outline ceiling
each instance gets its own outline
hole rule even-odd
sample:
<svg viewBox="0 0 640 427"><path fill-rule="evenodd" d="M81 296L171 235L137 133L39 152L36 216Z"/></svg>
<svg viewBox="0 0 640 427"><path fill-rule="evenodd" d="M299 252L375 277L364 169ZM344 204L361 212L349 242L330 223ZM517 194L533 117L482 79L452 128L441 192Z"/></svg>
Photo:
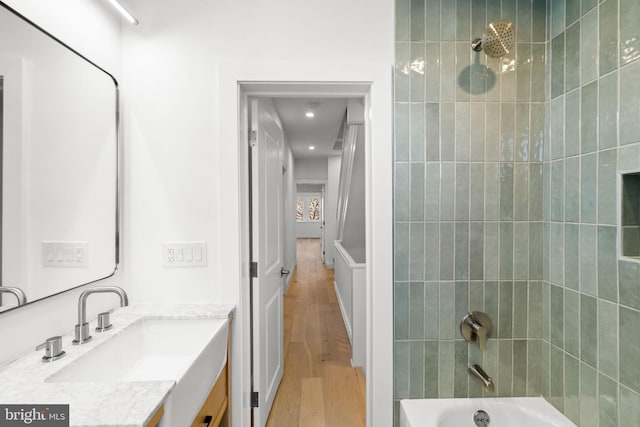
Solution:
<svg viewBox="0 0 640 427"><path fill-rule="evenodd" d="M323 157L340 154L340 151L333 150L339 135L340 130L347 106L347 100L343 98L338 99L332 98L276 98L274 101L293 153L294 158L304 158ZM316 105L314 118L306 118L305 114L311 103ZM315 150L310 150L308 146L314 146Z"/></svg>

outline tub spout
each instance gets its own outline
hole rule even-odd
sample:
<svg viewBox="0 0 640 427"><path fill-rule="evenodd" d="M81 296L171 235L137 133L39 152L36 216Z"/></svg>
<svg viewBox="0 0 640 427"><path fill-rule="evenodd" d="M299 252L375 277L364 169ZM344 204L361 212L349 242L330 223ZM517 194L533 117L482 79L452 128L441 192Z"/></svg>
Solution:
<svg viewBox="0 0 640 427"><path fill-rule="evenodd" d="M469 371L471 375L477 378L482 382L484 387L487 392L494 392L494 386L493 379L489 376L487 374L480 365L476 364L471 364L469 367Z"/></svg>

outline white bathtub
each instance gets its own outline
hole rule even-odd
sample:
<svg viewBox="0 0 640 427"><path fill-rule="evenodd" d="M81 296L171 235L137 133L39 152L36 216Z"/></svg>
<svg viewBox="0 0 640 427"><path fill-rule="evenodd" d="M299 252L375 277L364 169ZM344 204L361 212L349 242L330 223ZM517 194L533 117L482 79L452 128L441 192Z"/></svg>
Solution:
<svg viewBox="0 0 640 427"><path fill-rule="evenodd" d="M475 427L474 414L479 410L485 411L490 417L489 427L576 427L573 423L543 398L537 397L526 397L522 398L490 398L448 399L405 399L400 402L400 427Z"/></svg>

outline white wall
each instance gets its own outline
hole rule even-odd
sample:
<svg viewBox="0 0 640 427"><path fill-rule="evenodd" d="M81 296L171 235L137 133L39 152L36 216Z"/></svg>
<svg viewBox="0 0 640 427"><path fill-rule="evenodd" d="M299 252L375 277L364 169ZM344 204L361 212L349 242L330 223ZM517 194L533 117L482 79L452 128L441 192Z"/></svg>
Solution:
<svg viewBox="0 0 640 427"><path fill-rule="evenodd" d="M118 78L120 74L120 20L105 3L82 0L60 0L44 2L39 0L7 0L6 3L110 72ZM0 315L0 342L7 343L0 346L0 365L32 349L48 337L71 332L77 320L77 297L81 290L74 290ZM88 314L91 318L99 312L116 305L117 298L106 297L97 297L88 305ZM111 284L121 284L120 274L104 282Z"/></svg>
<svg viewBox="0 0 640 427"><path fill-rule="evenodd" d="M297 181L301 182L320 181L327 179L327 157L323 157L319 158L295 158L296 170L295 177Z"/></svg>
<svg viewBox="0 0 640 427"><path fill-rule="evenodd" d="M351 180L344 226L343 238L341 243L358 264L366 262L365 251L366 239L365 208L366 204L365 193L365 143L364 126L359 126L354 155Z"/></svg>
<svg viewBox="0 0 640 427"><path fill-rule="evenodd" d="M314 222L300 221L296 221L295 225L296 233L296 238L320 238L322 230L321 227L321 221ZM322 193L316 193L298 192L296 194L296 198L301 198L314 197L320 199L322 198ZM305 214L308 212L306 204L305 204L303 213Z"/></svg>

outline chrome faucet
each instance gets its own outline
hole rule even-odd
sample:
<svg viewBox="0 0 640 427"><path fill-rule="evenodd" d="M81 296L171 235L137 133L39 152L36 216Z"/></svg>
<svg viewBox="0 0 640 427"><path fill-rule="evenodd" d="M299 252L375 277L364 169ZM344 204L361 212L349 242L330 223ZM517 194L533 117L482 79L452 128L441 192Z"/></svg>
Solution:
<svg viewBox="0 0 640 427"><path fill-rule="evenodd" d="M16 297L18 301L18 306L20 306L26 304L27 302L26 294L20 288L16 287L6 287L0 286L0 294L5 293L10 293L16 296Z"/></svg>
<svg viewBox="0 0 640 427"><path fill-rule="evenodd" d="M89 334L89 325L86 319L86 302L89 295L96 293L116 293L120 298L120 306L123 307L128 305L128 297L125 291L121 288L117 286L106 286L102 287L96 287L85 290L80 295L78 303L78 324L75 325L75 338L72 343L75 345L79 345L89 341L93 338Z"/></svg>
<svg viewBox="0 0 640 427"><path fill-rule="evenodd" d="M492 328L492 323L489 317L484 312L472 311L466 315L460 325L461 333L466 340L470 342L478 342L481 352L486 350L488 336L490 335Z"/></svg>

